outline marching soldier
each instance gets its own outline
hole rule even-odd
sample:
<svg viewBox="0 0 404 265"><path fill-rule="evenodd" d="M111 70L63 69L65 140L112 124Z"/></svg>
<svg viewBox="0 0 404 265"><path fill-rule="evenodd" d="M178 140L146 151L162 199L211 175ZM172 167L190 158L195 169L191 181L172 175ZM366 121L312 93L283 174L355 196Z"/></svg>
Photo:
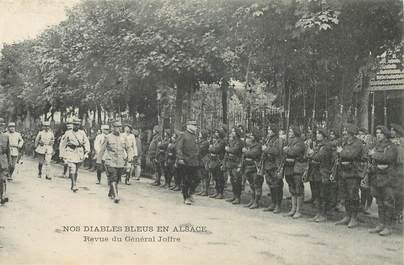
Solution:
<svg viewBox="0 0 404 265"><path fill-rule="evenodd" d="M61 145L63 141L63 138L67 131L71 130L69 131L73 130L73 126L72 121L68 120L66 126L66 130L60 137L59 144L59 156L62 161L63 159L63 176L64 178L68 178L69 177L67 173L68 171L68 164L66 161L64 150Z"/></svg>
<svg viewBox="0 0 404 265"><path fill-rule="evenodd" d="M244 156L244 161L242 161L242 171L246 178L249 184L252 193L250 202L244 206L251 209L255 209L259 208L259 202L261 198L262 194L263 176L258 174L257 166L261 157L262 146L259 143L259 130L253 130L253 132L246 135L246 147L242 147L242 152Z"/></svg>
<svg viewBox="0 0 404 265"><path fill-rule="evenodd" d="M24 141L20 133L15 131L15 123L11 121L8 125L8 130L7 134L9 138L10 150L10 156L11 160L10 161L9 176L9 180L12 180L12 176L15 169L16 164L18 163L21 156L22 146L23 148Z"/></svg>
<svg viewBox="0 0 404 265"><path fill-rule="evenodd" d="M118 185L120 176L124 173L124 170L128 159L127 155L129 147L128 145L127 138L121 133L120 133L122 125L120 122L114 122L112 132L106 136L101 148L98 159L102 159L105 161L106 173L107 173L109 190L108 195L115 203L119 203L120 199L118 193Z"/></svg>
<svg viewBox="0 0 404 265"><path fill-rule="evenodd" d="M359 190L361 178L360 171L360 164L363 146L361 141L356 136L358 129L354 124L345 124L343 131L343 135L344 139L342 145L337 147L337 151L339 154L341 160L340 164L341 164L342 191L345 195L345 214L344 218L337 222L336 225L348 225L348 228L352 228L358 225L357 217L359 209Z"/></svg>
<svg viewBox="0 0 404 265"><path fill-rule="evenodd" d="M160 182L161 176L164 176L165 182L163 186L163 187L167 187L167 179L165 175L165 169L166 153L168 145L169 140L169 136L167 132L165 132L164 131L163 136L159 142L157 144L157 156L156 156L158 171L159 176L158 179L158 185L156 186L160 185Z"/></svg>
<svg viewBox="0 0 404 265"><path fill-rule="evenodd" d="M35 140L35 151L38 157L38 178L41 178L43 171L44 171L46 179L50 180L49 173L49 166L53 153L53 145L55 140L53 132L50 129L50 122L44 121L42 124L42 131L39 132Z"/></svg>
<svg viewBox="0 0 404 265"><path fill-rule="evenodd" d="M262 148L262 164L265 175L265 179L268 186L270 190L271 202L270 206L263 211L272 211L275 213L280 213L281 209L281 204L283 196L283 178L281 174L279 177L278 170L281 160L281 154L283 146L283 142L278 136L278 130L275 124L273 124L267 127L267 138Z"/></svg>
<svg viewBox="0 0 404 265"><path fill-rule="evenodd" d="M123 136L127 137L128 151L127 156L128 158L126 168L126 172L125 183L126 185L130 185L129 181L134 169L135 164L137 160L137 156L138 156L136 139L134 134L132 134L132 127L129 123L124 126L124 131Z"/></svg>
<svg viewBox="0 0 404 265"><path fill-rule="evenodd" d="M172 189L171 183L172 179L176 174L175 162L176 160L176 135L177 134L173 133L169 141L167 148L165 163L165 175L164 173L165 179L165 185L166 185L168 189Z"/></svg>
<svg viewBox="0 0 404 265"><path fill-rule="evenodd" d="M71 182L71 189L74 193L78 190L77 186L78 172L80 166L88 155L90 151L90 144L86 134L83 130L80 129L81 119L73 119L73 130L68 130L62 138L61 149L63 150L64 158L68 165L69 175Z"/></svg>
<svg viewBox="0 0 404 265"><path fill-rule="evenodd" d="M397 165L397 174L396 178L397 184L394 189L396 201L396 216L399 222L402 223L403 213L403 207L404 195L403 193L404 181L404 129L400 125L396 124L391 124L391 141L396 145L398 150Z"/></svg>
<svg viewBox="0 0 404 265"><path fill-rule="evenodd" d="M151 163L153 167L153 169L155 173L156 178L154 183L151 184L154 186L159 186L161 183L161 177L162 173L161 170L162 170L159 165L157 159L158 152L158 148L157 147L162 138L160 134L160 130L158 126L156 124L153 129L153 134L152 139L149 146L148 152L148 156Z"/></svg>
<svg viewBox="0 0 404 265"><path fill-rule="evenodd" d="M292 207L290 211L285 216L290 216L296 219L301 217L301 211L303 200L304 192L304 188L302 176L305 170L306 166L304 159L305 149L305 145L303 139L299 136L301 136L301 132L298 126L294 126L290 128L288 133L289 137L287 145L283 149L285 156L284 173L286 181L289 187L289 191L291 195Z"/></svg>
<svg viewBox="0 0 404 265"><path fill-rule="evenodd" d="M209 197L211 198L222 199L224 198L224 190L225 180L224 173L222 170L222 161L224 157L225 149L225 143L224 139L225 133L222 129L217 129L214 133L214 141L209 147L209 161L208 165L209 171L215 182L215 193Z"/></svg>
<svg viewBox="0 0 404 265"><path fill-rule="evenodd" d="M101 148L106 138L106 137L109 133L109 125L101 125L101 134L97 135L94 141L94 147L96 163L96 170L97 180L96 184L100 184L101 182L101 177L102 173L104 170L104 163L103 159L99 154L101 150Z"/></svg>
<svg viewBox="0 0 404 265"><path fill-rule="evenodd" d="M202 185L201 190L198 194L198 195L203 196L208 196L209 194L210 178L209 169L208 171L209 153L209 146L210 144L208 138L208 133L205 131L201 131L199 137L199 142L198 140L199 148L199 158L200 162L199 173L201 185Z"/></svg>
<svg viewBox="0 0 404 265"><path fill-rule="evenodd" d="M385 126L376 126L376 132L377 142L374 148L369 151L369 155L372 160L372 164L370 174L370 181L372 190L372 194L376 199L378 207L379 224L376 228L368 230L371 233L378 233L382 236L387 236L391 234L391 227L393 223L395 202L394 187L396 183L395 179L396 171L397 153L398 155L397 147L389 140L390 134L388 130Z"/></svg>
<svg viewBox="0 0 404 265"><path fill-rule="evenodd" d="M191 192L193 189L192 184L193 186L196 182L193 178L197 177L197 171L200 164L199 159L199 153L196 134L197 128L195 121L188 121L187 124L186 131L179 137L178 142L176 146L177 159L178 169L178 173L181 177L182 193L185 205L191 205L193 201Z"/></svg>
<svg viewBox="0 0 404 265"><path fill-rule="evenodd" d="M8 135L4 133L4 130L5 122L3 118L0 118L0 204L2 205L8 202L8 198L6 195L6 193L7 177L9 173L10 151L10 146L9 139Z"/></svg>
<svg viewBox="0 0 404 265"><path fill-rule="evenodd" d="M233 198L225 200L234 204L240 204L242 187L242 178L240 172L238 171L238 167L241 162L241 157L243 144L240 139L241 133L238 128L234 127L231 132L230 136L229 145L225 146L226 156L225 166L230 178L232 186Z"/></svg>
<svg viewBox="0 0 404 265"><path fill-rule="evenodd" d="M332 164L332 150L330 145L327 141L327 131L323 128L319 128L316 133L316 144L313 150L309 154L309 162L312 169L312 176L314 181L319 181L319 194L317 208L318 206L318 211L316 215L310 221L317 222L325 222L327 218L327 211L331 209L334 205L335 191L335 183L330 181L330 171Z"/></svg>

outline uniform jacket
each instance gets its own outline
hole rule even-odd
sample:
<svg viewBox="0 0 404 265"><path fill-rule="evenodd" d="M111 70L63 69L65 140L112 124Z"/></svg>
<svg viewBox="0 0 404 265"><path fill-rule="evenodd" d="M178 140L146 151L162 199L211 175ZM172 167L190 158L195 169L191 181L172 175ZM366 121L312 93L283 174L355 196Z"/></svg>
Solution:
<svg viewBox="0 0 404 265"><path fill-rule="evenodd" d="M261 145L257 141L250 146L247 146L247 150L244 154L244 163L245 173L257 171L257 167L259 162L261 158L262 149Z"/></svg>
<svg viewBox="0 0 404 265"><path fill-rule="evenodd" d="M94 141L94 147L96 163L100 164L101 162L102 164L102 157L100 157L98 156L106 137L106 134L102 133L98 135L97 135Z"/></svg>
<svg viewBox="0 0 404 265"><path fill-rule="evenodd" d="M208 166L209 156L208 157L209 151L209 142L207 139L203 139L198 143L199 147L199 158L201 166L202 167L206 168Z"/></svg>
<svg viewBox="0 0 404 265"><path fill-rule="evenodd" d="M352 137L347 139L343 141L342 146L343 149L340 154L341 162L341 176L344 178L362 178L361 172L362 172L360 163L362 158L363 150L363 144L361 140L356 137Z"/></svg>
<svg viewBox="0 0 404 265"><path fill-rule="evenodd" d="M314 153L310 157L310 162L309 160L311 170L310 175L311 173L312 180L316 181L329 182L330 171L332 166L332 152L331 145L323 139L323 141L317 142L314 148Z"/></svg>
<svg viewBox="0 0 404 265"><path fill-rule="evenodd" d="M396 146L388 139L386 139L377 142L374 148L375 152L370 158L374 160L371 169L371 180L370 182L372 186L380 187L388 185L394 185L394 178L397 174L397 169L396 167L398 151Z"/></svg>
<svg viewBox="0 0 404 265"><path fill-rule="evenodd" d="M18 156L19 154L19 150L22 149L24 142L24 141L20 133L16 132L10 133L12 132L7 132L6 134L8 135L10 144L10 155L13 156Z"/></svg>
<svg viewBox="0 0 404 265"><path fill-rule="evenodd" d="M241 160L243 144L241 140L238 138L234 138L229 141L229 148L227 152L226 160L226 164L227 168L236 168L240 164Z"/></svg>
<svg viewBox="0 0 404 265"><path fill-rule="evenodd" d="M208 165L209 169L213 169L218 167L222 165L222 161L224 157L225 149L225 140L221 138L217 139L215 139L213 144L210 148L209 146L209 150L210 156L209 154L210 159Z"/></svg>
<svg viewBox="0 0 404 265"><path fill-rule="evenodd" d="M105 161L105 165L111 167L119 168L123 168L126 166L127 158L127 151L129 147L127 142L127 138L122 134L116 135L111 133L106 136L104 143L101 148L99 155Z"/></svg>
<svg viewBox="0 0 404 265"><path fill-rule="evenodd" d="M39 132L35 140L35 151L39 154L52 154L53 152L53 148L54 140L55 140L53 132L49 130L50 131L48 131L43 130Z"/></svg>
<svg viewBox="0 0 404 265"><path fill-rule="evenodd" d="M164 162L166 157L166 152L168 145L168 141L164 139L161 139L161 140L157 142L157 150L156 159L160 162Z"/></svg>
<svg viewBox="0 0 404 265"><path fill-rule="evenodd" d="M128 134L124 133L123 135L127 138L126 139L128 146L127 154L128 156L128 160L129 162L133 161L134 157L138 156L138 152L136 139L135 135L130 133Z"/></svg>
<svg viewBox="0 0 404 265"><path fill-rule="evenodd" d="M303 174L307 166L306 162L304 161L305 149L305 145L303 140L299 137L292 137L294 138L289 138L289 141L287 145L288 148L284 151L285 159L285 175L298 174Z"/></svg>
<svg viewBox="0 0 404 265"><path fill-rule="evenodd" d="M157 146L159 141L161 141L161 137L160 134L157 134L153 136L153 138L150 143L148 151L148 156L151 162L152 162L158 157L156 157L158 153L157 150Z"/></svg>
<svg viewBox="0 0 404 265"><path fill-rule="evenodd" d="M267 148L263 150L263 157L264 169L269 170L278 167L281 159L282 141L275 135L274 135L267 139L266 144Z"/></svg>
<svg viewBox="0 0 404 265"><path fill-rule="evenodd" d="M199 156L199 147L197 141L196 135L195 134L188 131L186 131L180 135L178 139L178 142L176 146L177 159L179 160L183 160L185 164L186 165L195 167L200 165Z"/></svg>
<svg viewBox="0 0 404 265"><path fill-rule="evenodd" d="M62 150L63 157L66 162L76 163L80 163L84 161L86 154L90 152L90 145L89 140L87 136L83 130L76 130L78 131L71 130L67 130L61 140L60 146L60 150Z"/></svg>
<svg viewBox="0 0 404 265"><path fill-rule="evenodd" d="M8 135L4 133L0 133L0 169L5 170L7 170L9 166L10 158L10 148L9 139Z"/></svg>
<svg viewBox="0 0 404 265"><path fill-rule="evenodd" d="M176 159L176 146L175 142L171 142L173 143L169 143L167 147L166 158L167 163L170 164L174 164Z"/></svg>

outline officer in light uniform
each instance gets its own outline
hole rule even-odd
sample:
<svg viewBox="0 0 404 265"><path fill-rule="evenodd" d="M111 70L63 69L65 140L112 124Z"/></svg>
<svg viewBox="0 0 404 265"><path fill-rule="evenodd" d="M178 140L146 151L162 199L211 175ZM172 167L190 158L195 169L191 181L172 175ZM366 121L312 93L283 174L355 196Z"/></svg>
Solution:
<svg viewBox="0 0 404 265"><path fill-rule="evenodd" d="M10 157L10 153L9 140L8 135L6 135L3 131L5 124L4 119L0 117L0 204L2 205L9 201L6 195L6 179L8 174Z"/></svg>
<svg viewBox="0 0 404 265"><path fill-rule="evenodd" d="M8 125L8 130L7 134L9 138L10 148L10 156L11 160L10 161L9 176L9 180L11 180L16 165L19 161L20 157L20 152L23 146L24 142L23 138L22 138L21 134L15 131L15 123L11 121Z"/></svg>
<svg viewBox="0 0 404 265"><path fill-rule="evenodd" d="M38 161L38 177L41 178L43 172L47 180L51 180L50 173L50 169L49 165L53 154L53 145L55 140L53 132L50 129L50 122L44 121L42 124L42 131L39 132L35 140L35 152L37 153Z"/></svg>
<svg viewBox="0 0 404 265"><path fill-rule="evenodd" d="M101 134L97 135L94 141L94 147L96 163L97 184L101 184L101 177L102 173L104 170L104 163L103 158L99 156L100 151L104 141L106 137L109 133L109 125L101 125Z"/></svg>
<svg viewBox="0 0 404 265"><path fill-rule="evenodd" d="M133 127L129 124L124 125L124 131L123 136L127 138L126 139L128 146L128 151L127 153L128 159L126 167L126 174L125 183L126 185L130 185L129 181L135 167L135 165L137 161L138 152L137 151L137 144L135 135L132 132Z"/></svg>
<svg viewBox="0 0 404 265"><path fill-rule="evenodd" d="M69 171L69 176L71 180L71 189L74 193L78 190L77 186L78 170L81 164L87 156L90 150L90 144L85 132L79 128L81 121L80 119L73 119L73 130L68 130L62 138L61 147L62 152L66 161L68 165Z"/></svg>

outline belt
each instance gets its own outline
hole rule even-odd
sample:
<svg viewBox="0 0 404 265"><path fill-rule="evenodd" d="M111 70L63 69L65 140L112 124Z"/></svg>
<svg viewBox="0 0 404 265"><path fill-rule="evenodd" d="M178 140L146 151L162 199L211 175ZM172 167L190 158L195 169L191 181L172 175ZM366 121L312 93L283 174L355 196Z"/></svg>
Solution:
<svg viewBox="0 0 404 265"><path fill-rule="evenodd" d="M314 165L320 165L320 162L312 160L309 162Z"/></svg>
<svg viewBox="0 0 404 265"><path fill-rule="evenodd" d="M253 159L251 158L245 158L246 161L253 161Z"/></svg>
<svg viewBox="0 0 404 265"><path fill-rule="evenodd" d="M344 165L349 165L353 162L349 161L342 161L341 164Z"/></svg>

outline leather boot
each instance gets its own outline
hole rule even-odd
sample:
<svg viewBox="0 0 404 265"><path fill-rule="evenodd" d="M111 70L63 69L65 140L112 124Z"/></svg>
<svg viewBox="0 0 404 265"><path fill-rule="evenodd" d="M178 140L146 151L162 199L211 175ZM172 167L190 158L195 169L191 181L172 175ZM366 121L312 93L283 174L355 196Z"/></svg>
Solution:
<svg viewBox="0 0 404 265"><path fill-rule="evenodd" d="M235 199L232 203L233 205L237 205L240 204L240 197L239 197L235 198Z"/></svg>
<svg viewBox="0 0 404 265"><path fill-rule="evenodd" d="M347 200L345 202L345 216L339 221L334 224L337 225L347 225L350 221L352 212L351 209L351 201Z"/></svg>
<svg viewBox="0 0 404 265"><path fill-rule="evenodd" d="M375 228L371 229L368 230L369 233L378 233L382 231L384 229L385 225L384 209L383 205L379 205L378 208L378 218L380 223Z"/></svg>
<svg viewBox="0 0 404 265"><path fill-rule="evenodd" d="M263 211L267 212L268 211L273 211L275 209L276 199L276 193L275 189L271 188L271 194L270 192L271 198L271 202L269 206L270 207L265 208Z"/></svg>
<svg viewBox="0 0 404 265"><path fill-rule="evenodd" d="M382 231L379 232L379 235L382 236L388 236L392 234L391 228L390 228L393 222L393 217L394 209L393 209L389 207L385 207L384 212L384 221L385 225Z"/></svg>
<svg viewBox="0 0 404 265"><path fill-rule="evenodd" d="M233 202L236 198L236 197L233 193L233 197L231 198L226 199L225 201L228 202Z"/></svg>
<svg viewBox="0 0 404 265"><path fill-rule="evenodd" d="M252 209L256 209L259 208L259 202L261 197L262 191L258 191L255 197L254 203L248 208Z"/></svg>
<svg viewBox="0 0 404 265"><path fill-rule="evenodd" d="M219 193L218 196L215 197L215 199L224 199L224 195L221 193Z"/></svg>
<svg viewBox="0 0 404 265"><path fill-rule="evenodd" d="M209 196L209 198L215 198L220 195L216 192L215 193Z"/></svg>
<svg viewBox="0 0 404 265"><path fill-rule="evenodd" d="M296 211L297 197L292 195L291 200L292 206L290 210L285 216L286 217L290 217L294 215Z"/></svg>
<svg viewBox="0 0 404 265"><path fill-rule="evenodd" d="M358 216L359 206L359 201L353 201L352 204L351 215L351 219L348 225L348 228L353 228L358 226L359 225L357 217Z"/></svg>
<svg viewBox="0 0 404 265"><path fill-rule="evenodd" d="M276 193L276 204L275 208L273 212L275 214L277 214L281 212L281 205L283 197L283 189L282 187L278 187L275 189Z"/></svg>
<svg viewBox="0 0 404 265"><path fill-rule="evenodd" d="M303 196L297 196L296 201L296 210L294 215L293 216L294 219L297 219L301 217L301 209L303 202Z"/></svg>
<svg viewBox="0 0 404 265"><path fill-rule="evenodd" d="M253 204L255 200L255 190L253 190L252 193L251 197L251 201L246 205L244 206L247 208L248 208L253 205Z"/></svg>

